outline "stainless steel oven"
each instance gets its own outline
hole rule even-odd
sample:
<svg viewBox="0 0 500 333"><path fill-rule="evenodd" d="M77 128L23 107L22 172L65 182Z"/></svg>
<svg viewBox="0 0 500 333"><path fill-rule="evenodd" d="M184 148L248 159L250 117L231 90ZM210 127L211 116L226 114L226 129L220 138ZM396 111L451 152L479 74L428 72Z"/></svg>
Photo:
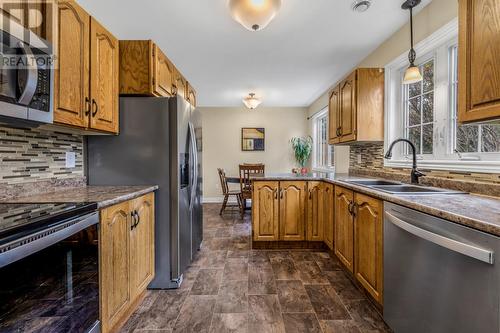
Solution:
<svg viewBox="0 0 500 333"><path fill-rule="evenodd" d="M2 20L0 27L0 54L1 58L0 69L0 116L6 120L20 119L52 124L53 118L53 100L52 96L53 86L53 63L52 46L46 41L14 22Z"/></svg>
<svg viewBox="0 0 500 333"><path fill-rule="evenodd" d="M96 333L100 331L99 308L98 234L99 230L97 205L90 203L44 203L42 204L0 204L0 332L11 332Z"/></svg>

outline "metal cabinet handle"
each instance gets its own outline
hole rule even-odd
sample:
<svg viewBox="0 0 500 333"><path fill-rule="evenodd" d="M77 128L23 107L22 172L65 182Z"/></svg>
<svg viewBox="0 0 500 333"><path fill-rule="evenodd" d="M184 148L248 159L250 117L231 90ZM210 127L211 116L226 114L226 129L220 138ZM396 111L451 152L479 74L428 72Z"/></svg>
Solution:
<svg viewBox="0 0 500 333"><path fill-rule="evenodd" d="M283 199L283 189L280 189L280 199Z"/></svg>
<svg viewBox="0 0 500 333"><path fill-rule="evenodd" d="M96 101L94 100L96 99L92 99L92 109L93 109L92 113L92 117L95 117L98 112L98 105Z"/></svg>
<svg viewBox="0 0 500 333"><path fill-rule="evenodd" d="M137 221L135 225L135 227L137 227L141 221L139 213L136 211L135 212L135 216L136 214Z"/></svg>
<svg viewBox="0 0 500 333"><path fill-rule="evenodd" d="M278 189L274 189L274 198L277 199L278 199Z"/></svg>
<svg viewBox="0 0 500 333"><path fill-rule="evenodd" d="M450 250L492 265L494 261L494 252L478 247L454 240L426 230L418 227L402 220L393 215L388 212L385 212L385 216L387 220L396 226L418 237Z"/></svg>
<svg viewBox="0 0 500 333"><path fill-rule="evenodd" d="M135 228L136 224L136 218L134 212L135 211L131 211L130 213L131 215L132 221L131 225L130 230L133 230Z"/></svg>
<svg viewBox="0 0 500 333"><path fill-rule="evenodd" d="M312 189L309 189L309 200L313 199L312 198Z"/></svg>
<svg viewBox="0 0 500 333"><path fill-rule="evenodd" d="M85 116L88 116L90 114L91 110L91 106L89 97L85 97L85 105L86 107L85 112Z"/></svg>

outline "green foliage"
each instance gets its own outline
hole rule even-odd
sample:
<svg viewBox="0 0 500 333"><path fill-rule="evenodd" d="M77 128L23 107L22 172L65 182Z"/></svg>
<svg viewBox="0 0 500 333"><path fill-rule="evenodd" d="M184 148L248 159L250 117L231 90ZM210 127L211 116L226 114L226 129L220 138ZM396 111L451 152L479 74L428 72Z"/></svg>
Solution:
<svg viewBox="0 0 500 333"><path fill-rule="evenodd" d="M313 142L312 138L309 136L307 137L295 137L290 140L294 151L295 158L300 166L303 168L305 167L311 155Z"/></svg>

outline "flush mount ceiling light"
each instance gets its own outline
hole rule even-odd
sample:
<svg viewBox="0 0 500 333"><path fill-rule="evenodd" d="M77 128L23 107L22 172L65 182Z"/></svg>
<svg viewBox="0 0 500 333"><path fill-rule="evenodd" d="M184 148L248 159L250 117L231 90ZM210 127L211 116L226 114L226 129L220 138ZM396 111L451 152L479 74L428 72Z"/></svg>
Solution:
<svg viewBox="0 0 500 333"><path fill-rule="evenodd" d="M423 78L418 67L414 64L416 57L416 53L413 46L413 16L412 14L413 8L420 4L421 0L407 0L402 4L401 8L405 10L409 10L410 14L410 24L411 44L411 48L408 55L409 62L409 66L404 75L403 84L410 84L422 81Z"/></svg>
<svg viewBox="0 0 500 333"><path fill-rule="evenodd" d="M246 97L242 100L244 104L247 108L251 110L255 109L260 105L262 101L259 98L255 97L255 93L249 93L249 96Z"/></svg>
<svg viewBox="0 0 500 333"><path fill-rule="evenodd" d="M239 23L247 29L253 31L261 30L269 24L275 16L281 6L281 0L229 0L228 4L232 17Z"/></svg>
<svg viewBox="0 0 500 333"><path fill-rule="evenodd" d="M371 1L369 0L355 0L352 6L352 9L357 12L363 12L367 11L370 7L371 5Z"/></svg>

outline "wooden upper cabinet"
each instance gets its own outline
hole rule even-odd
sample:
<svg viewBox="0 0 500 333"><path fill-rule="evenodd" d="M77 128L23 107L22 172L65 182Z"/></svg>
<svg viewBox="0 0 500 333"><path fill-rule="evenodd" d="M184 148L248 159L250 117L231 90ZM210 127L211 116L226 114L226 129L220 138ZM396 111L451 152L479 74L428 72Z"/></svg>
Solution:
<svg viewBox="0 0 500 333"><path fill-rule="evenodd" d="M382 304L383 292L383 241L382 237L383 229L383 202L373 198L356 192L354 209L355 215L354 221L355 249L355 269L354 273L356 278L366 289L373 297L376 301Z"/></svg>
<svg viewBox="0 0 500 333"><path fill-rule="evenodd" d="M357 129L356 126L357 113L356 104L356 72L353 72L349 77L342 81L339 86L340 114L339 121L340 119L340 142L347 142L356 140Z"/></svg>
<svg viewBox="0 0 500 333"><path fill-rule="evenodd" d="M194 88L193 88L189 82L188 83L188 92L187 99L190 104L194 107L196 107L197 103L196 98L196 92Z"/></svg>
<svg viewBox="0 0 500 333"><path fill-rule="evenodd" d="M459 87L458 110L458 120L465 123L486 121L500 118L500 63L499 59L500 49L500 4L498 0L459 0L459 62L458 83Z"/></svg>
<svg viewBox="0 0 500 333"><path fill-rule="evenodd" d="M282 181L280 184L280 209L279 220L280 240L287 241L301 241L305 240L305 230L306 220L305 211L307 187L307 182L303 181Z"/></svg>
<svg viewBox="0 0 500 333"><path fill-rule="evenodd" d="M308 186L307 213L307 241L324 241L324 183L320 181L308 181Z"/></svg>
<svg viewBox="0 0 500 333"><path fill-rule="evenodd" d="M354 272L354 241L353 218L351 214L351 208L353 204L354 196L353 191L337 186L335 188L335 214L336 218L335 223L335 240L334 244L335 254L350 272Z"/></svg>
<svg viewBox="0 0 500 333"><path fill-rule="evenodd" d="M90 59L91 77L90 83L91 101L91 115L90 128L113 133L118 133L119 127L119 75L119 45L118 41L115 37L93 18L91 18L90 33L90 39L91 55Z"/></svg>
<svg viewBox="0 0 500 333"><path fill-rule="evenodd" d="M370 142L383 141L384 137L384 70L376 68L358 68L343 80L339 84L330 94L329 105L329 140L330 144L358 142Z"/></svg>
<svg viewBox="0 0 500 333"><path fill-rule="evenodd" d="M90 104L89 81L89 41L90 17L75 1L69 0L57 2L57 11L58 21L56 50L57 62L58 66L54 73L54 122L85 128L89 125Z"/></svg>
<svg viewBox="0 0 500 333"><path fill-rule="evenodd" d="M129 233L131 226L131 219L129 215L129 206L128 201L105 209L101 211L101 215L100 236L99 240L100 246L100 285L101 323L103 332L108 332L121 318L125 313L131 300L131 295L129 283L130 279L130 263L129 259L130 251L130 242Z"/></svg>
<svg viewBox="0 0 500 333"><path fill-rule="evenodd" d="M279 182L275 181L257 181L253 183L252 200L252 224L253 241L275 241L279 240L279 200L278 196L279 188Z"/></svg>
<svg viewBox="0 0 500 333"><path fill-rule="evenodd" d="M173 95L174 83L174 66L166 56L157 45L154 45L153 50L153 66L154 70L153 79L153 93L157 96L163 96L168 97Z"/></svg>
<svg viewBox="0 0 500 333"><path fill-rule="evenodd" d="M340 109L339 89L339 85L331 91L329 98L329 144L335 144L340 142L340 129L341 129L339 120L340 114L339 107Z"/></svg>
<svg viewBox="0 0 500 333"><path fill-rule="evenodd" d="M323 200L324 204L323 208L323 212L324 220L323 218L324 230L324 241L331 251L335 248L333 247L334 241L334 223L335 219L334 200L335 192L333 184L325 183L324 185Z"/></svg>
<svg viewBox="0 0 500 333"><path fill-rule="evenodd" d="M130 208L135 218L133 227L130 231L131 264L131 289L132 299L136 298L142 291L146 289L148 285L151 281L154 275L154 194L151 193L133 200Z"/></svg>

